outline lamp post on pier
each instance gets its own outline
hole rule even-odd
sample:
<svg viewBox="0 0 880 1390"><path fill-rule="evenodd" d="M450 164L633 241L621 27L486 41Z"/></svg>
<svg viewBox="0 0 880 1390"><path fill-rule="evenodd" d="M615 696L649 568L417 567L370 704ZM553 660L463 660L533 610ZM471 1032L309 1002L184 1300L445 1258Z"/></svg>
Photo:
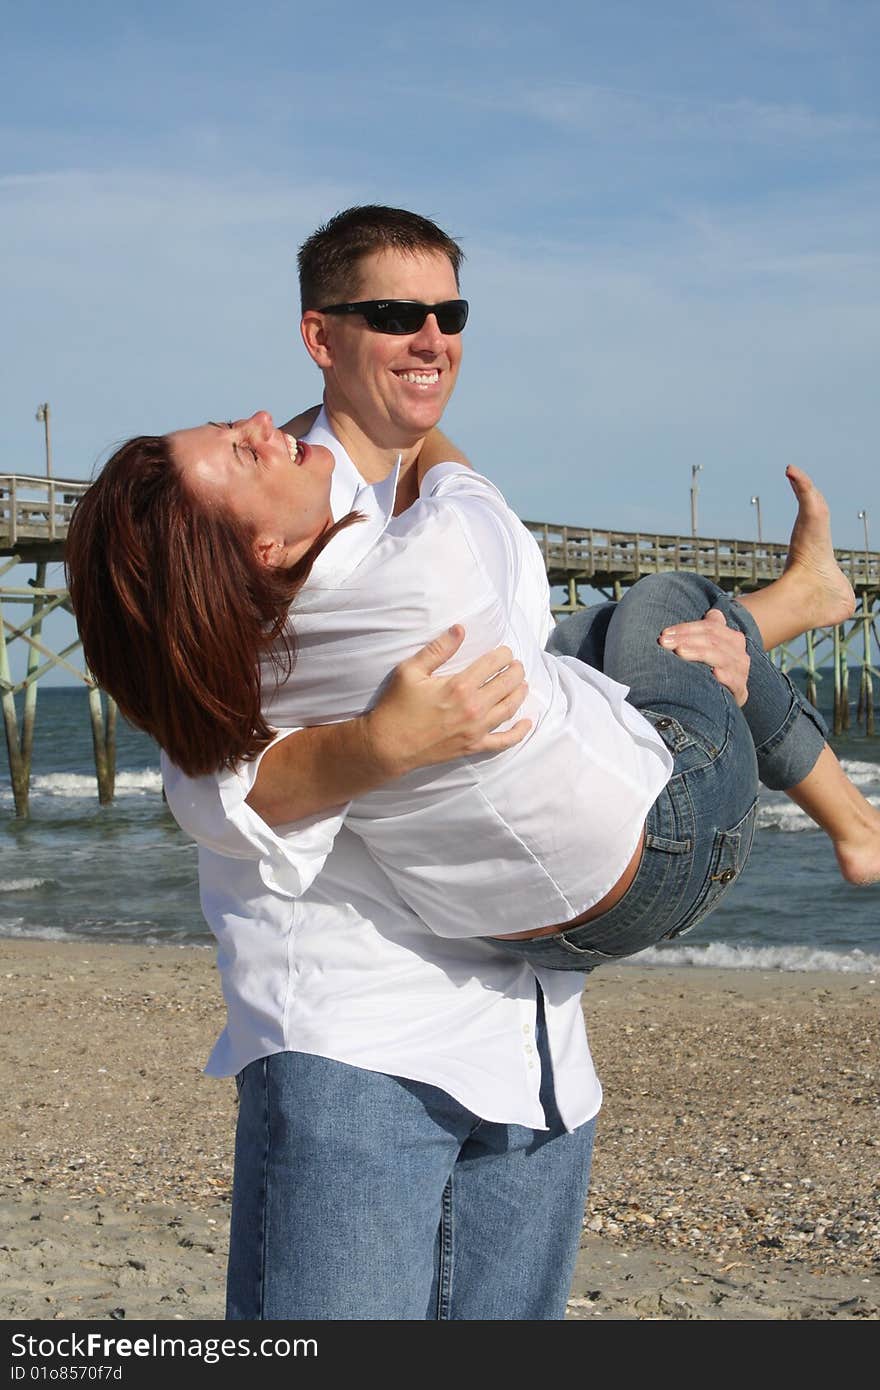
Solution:
<svg viewBox="0 0 880 1390"><path fill-rule="evenodd" d="M46 477L52 477L51 456L50 413L50 406L48 402L44 402L38 406L35 417L37 421L44 423L45 441L46 467Z"/></svg>
<svg viewBox="0 0 880 1390"><path fill-rule="evenodd" d="M760 544L763 538L762 533L761 505L759 495L753 495L750 500L751 504L756 507L757 517L757 539Z"/></svg>
<svg viewBox="0 0 880 1390"><path fill-rule="evenodd" d="M699 472L703 470L703 464L693 464L691 467L691 482L690 493L691 515L691 531L692 537L696 537L697 533L697 503L698 487L697 476Z"/></svg>
<svg viewBox="0 0 880 1390"><path fill-rule="evenodd" d="M868 584L870 576L870 552L868 526L868 513L866 509L860 509L858 512L858 519L862 520L864 531L865 576L865 583Z"/></svg>

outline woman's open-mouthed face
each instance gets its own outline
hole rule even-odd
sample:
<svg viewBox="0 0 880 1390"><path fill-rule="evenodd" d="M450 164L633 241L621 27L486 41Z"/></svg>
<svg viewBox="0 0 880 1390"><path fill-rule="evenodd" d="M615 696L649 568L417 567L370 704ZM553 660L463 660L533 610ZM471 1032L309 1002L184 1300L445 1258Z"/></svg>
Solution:
<svg viewBox="0 0 880 1390"><path fill-rule="evenodd" d="M252 530L255 551L262 562L272 566L290 566L302 557L332 523L330 507L330 482L335 460L328 449L298 442L275 427L271 416L263 410L246 419L224 423L210 423L168 435L172 456L190 492L208 505L217 506Z"/></svg>

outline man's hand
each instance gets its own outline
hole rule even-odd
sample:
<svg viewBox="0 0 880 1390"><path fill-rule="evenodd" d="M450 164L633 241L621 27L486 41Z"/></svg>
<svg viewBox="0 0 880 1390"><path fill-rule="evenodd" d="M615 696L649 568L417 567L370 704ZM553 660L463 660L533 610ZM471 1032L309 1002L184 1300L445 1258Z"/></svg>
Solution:
<svg viewBox="0 0 880 1390"><path fill-rule="evenodd" d="M460 649L465 629L456 624L396 668L380 702L363 719L367 743L377 766L385 769L389 780L420 767L444 763L469 754L501 751L519 743L531 727L531 721L523 718L505 732L496 732L498 725L513 717L527 694L522 665L507 647L496 648L454 675L440 676L433 674Z"/></svg>
<svg viewBox="0 0 880 1390"><path fill-rule="evenodd" d="M716 609L710 609L703 620L678 624L663 631L658 639L661 646L670 650L684 660L701 662L709 666L718 682L731 691L738 706L743 706L749 697L747 684L750 664L745 637L740 631L728 628L722 613Z"/></svg>

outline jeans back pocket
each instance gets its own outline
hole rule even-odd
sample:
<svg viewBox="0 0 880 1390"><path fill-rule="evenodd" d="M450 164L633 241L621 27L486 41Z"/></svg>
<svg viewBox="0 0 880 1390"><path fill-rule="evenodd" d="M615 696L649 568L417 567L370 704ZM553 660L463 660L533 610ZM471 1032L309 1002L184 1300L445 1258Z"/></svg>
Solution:
<svg viewBox="0 0 880 1390"><path fill-rule="evenodd" d="M707 874L696 897L677 924L665 934L664 939L673 939L689 931L713 911L744 869L752 846L757 809L757 797L750 808L737 824L725 831L716 830Z"/></svg>

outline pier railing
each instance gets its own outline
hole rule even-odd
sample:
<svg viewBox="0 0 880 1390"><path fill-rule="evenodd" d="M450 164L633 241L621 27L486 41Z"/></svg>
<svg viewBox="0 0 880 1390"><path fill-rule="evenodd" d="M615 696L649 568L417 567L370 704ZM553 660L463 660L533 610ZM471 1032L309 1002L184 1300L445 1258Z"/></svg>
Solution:
<svg viewBox="0 0 880 1390"><path fill-rule="evenodd" d="M701 573L725 588L759 587L780 576L785 565L788 544L727 538L709 538L645 532L628 532L526 521L542 552L551 584L566 584L572 579L601 588L616 581L626 586L648 573L679 570ZM18 553L21 559L37 558L35 551L51 550L44 558L63 559L63 545L73 508L89 484L85 481L0 473L0 554ZM880 589L880 554L859 549L838 549L835 556L856 589Z"/></svg>
<svg viewBox="0 0 880 1390"><path fill-rule="evenodd" d="M526 521L542 552L551 585L566 585L573 581L601 589L617 584L626 587L646 574L668 571L692 571L707 577L726 590L759 588L780 576L788 554L788 544L720 538L707 538L643 532L626 532ZM880 553L855 549L837 549L836 558L856 590L880 590Z"/></svg>
<svg viewBox="0 0 880 1390"><path fill-rule="evenodd" d="M25 475L0 474L0 554L18 553L22 560L34 558L61 559L68 524L76 502L88 486L87 482L53 478L44 479Z"/></svg>

